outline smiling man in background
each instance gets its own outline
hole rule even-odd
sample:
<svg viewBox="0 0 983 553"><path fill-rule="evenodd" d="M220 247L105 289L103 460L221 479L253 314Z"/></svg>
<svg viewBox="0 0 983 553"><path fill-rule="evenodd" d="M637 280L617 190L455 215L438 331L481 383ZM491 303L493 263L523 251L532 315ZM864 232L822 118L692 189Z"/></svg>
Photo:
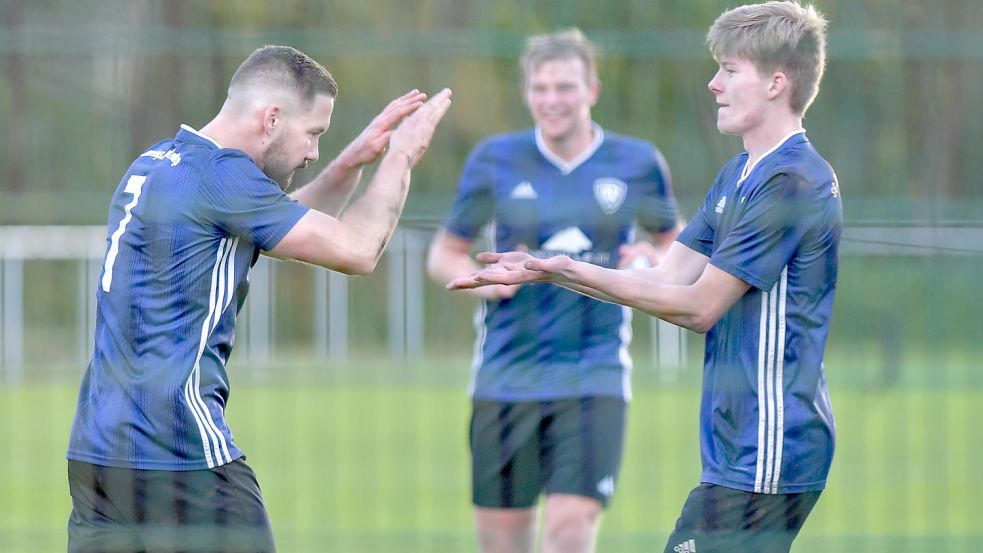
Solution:
<svg viewBox="0 0 983 553"><path fill-rule="evenodd" d="M472 291L479 298L478 337L470 391L473 397L470 433L473 493L478 540L483 553L530 553L536 549L537 502L545 494L541 549L545 553L581 553L594 551L602 513L614 494L622 457L632 362L627 350L631 336L631 311L555 287L492 286ZM590 116L600 94L595 48L577 29L529 38L521 60L524 98L536 128L495 136L480 143L470 155L460 177L458 198L429 251L428 272L443 284L479 269L470 255L471 244L486 227L491 248L501 252L524 247L539 257L564 253L582 261L613 268L638 263L653 265L680 228L667 166L658 150L649 142L604 131ZM654 244L635 241L636 224L648 232Z"/></svg>

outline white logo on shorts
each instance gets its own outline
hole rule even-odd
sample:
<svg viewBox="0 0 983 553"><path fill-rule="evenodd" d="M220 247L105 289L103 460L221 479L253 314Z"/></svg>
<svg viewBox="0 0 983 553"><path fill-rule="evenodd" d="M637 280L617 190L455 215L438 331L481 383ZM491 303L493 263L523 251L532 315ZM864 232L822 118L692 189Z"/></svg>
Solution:
<svg viewBox="0 0 983 553"><path fill-rule="evenodd" d="M673 551L677 553L696 553L695 539L690 539L682 543L681 543L673 548Z"/></svg>
<svg viewBox="0 0 983 553"><path fill-rule="evenodd" d="M598 482L597 487L597 491L604 496L609 498L613 496L615 485L613 477L614 476L608 475Z"/></svg>

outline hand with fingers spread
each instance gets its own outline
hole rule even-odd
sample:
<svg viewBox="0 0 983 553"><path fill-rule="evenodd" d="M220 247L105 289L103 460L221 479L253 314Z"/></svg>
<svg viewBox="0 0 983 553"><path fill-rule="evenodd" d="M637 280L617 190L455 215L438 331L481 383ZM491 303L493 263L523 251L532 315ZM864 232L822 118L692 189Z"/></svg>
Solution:
<svg viewBox="0 0 983 553"><path fill-rule="evenodd" d="M351 167L360 167L377 161L387 149L392 132L401 121L421 107L426 100L427 95L415 89L391 101L345 149L338 157Z"/></svg>
<svg viewBox="0 0 983 553"><path fill-rule="evenodd" d="M411 166L415 165L427 150L437 125L451 105L451 90L446 88L438 93L408 116L402 122L391 134L389 142L390 152L401 152L407 156Z"/></svg>

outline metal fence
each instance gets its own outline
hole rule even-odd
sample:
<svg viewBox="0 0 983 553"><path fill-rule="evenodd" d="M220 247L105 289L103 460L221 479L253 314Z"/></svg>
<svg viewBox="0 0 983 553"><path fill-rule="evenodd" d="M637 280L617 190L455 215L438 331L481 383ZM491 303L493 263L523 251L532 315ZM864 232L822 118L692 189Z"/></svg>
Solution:
<svg viewBox="0 0 983 553"><path fill-rule="evenodd" d="M51 359L26 354L24 344L28 338L24 316L32 310L32 296L25 289L25 262L67 262L71 270L56 271L52 293L65 296L57 302L66 305L74 301L75 306L61 309L74 320L74 351L67 355L63 347L44 348L41 353L58 353L59 362L84 367L91 355L95 316L95 290L104 255L105 228L97 226L0 226L0 384L13 385L24 382L26 367L39 368L56 362ZM273 359L276 321L289 309L291 318L307 317L311 328L309 350L314 361L345 361L349 356L351 311L350 276L311 267L307 275L312 281L310 297L286 307L278 306L276 291L279 273L286 264L262 256L250 273L251 292L245 305L237 338L237 363L257 367L269 366ZM432 229L400 227L394 235L386 251L382 266L384 283L377 292L385 296L385 349L391 359L419 359L426 353L427 331L441 325L428 324L425 264L426 249L432 237ZM687 332L669 323L652 324L648 337L652 365L658 367L665 379L672 380L686 363ZM305 312L294 312L299 304Z"/></svg>
<svg viewBox="0 0 983 553"><path fill-rule="evenodd" d="M0 384L15 385L27 378L26 367L37 369L59 362L84 368L91 354L95 315L94 293L105 249L105 228L98 226L12 226L0 228ZM352 310L351 277L313 267L304 272L311 281L309 297L284 307L277 299L278 274L288 265L262 256L250 275L252 291L245 306L238 333L236 363L262 368L272 363L278 317L307 318L310 334L305 349L314 361L346 361L350 355ZM384 297L384 313L375 314L385 325L384 351L393 360L422 358L441 325L432 323L434 317L446 317L438 307L428 314L427 284L424 264L427 246L432 237L432 228L406 226L398 228L387 250L374 293ZM845 230L842 253L849 256L876 256L979 255L983 248L983 226L851 226ZM687 365L687 332L660 320L638 339L646 343L651 363L668 382L676 378L679 370ZM72 340L52 340L52 348L40 348L40 355L26 353L24 344L32 338L25 317L41 299L61 305L60 314L71 320ZM26 294L25 263L60 262L65 264L52 278L51 291L41 294Z"/></svg>

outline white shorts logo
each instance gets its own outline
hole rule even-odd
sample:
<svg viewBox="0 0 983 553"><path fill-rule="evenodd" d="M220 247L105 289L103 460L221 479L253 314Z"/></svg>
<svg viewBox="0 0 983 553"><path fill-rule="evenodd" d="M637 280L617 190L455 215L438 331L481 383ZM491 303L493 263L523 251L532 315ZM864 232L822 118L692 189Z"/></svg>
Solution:
<svg viewBox="0 0 983 553"><path fill-rule="evenodd" d="M682 543L681 543L673 548L673 551L677 553L696 553L695 539L690 539Z"/></svg>
<svg viewBox="0 0 983 553"><path fill-rule="evenodd" d="M617 211L623 203L626 196L627 186L623 181L612 178L602 178L595 180L593 187L595 198L604 213L610 215Z"/></svg>
<svg viewBox="0 0 983 553"><path fill-rule="evenodd" d="M597 491L604 496L608 498L612 497L614 492L615 485L613 477L614 476L608 475L598 482L597 487Z"/></svg>

